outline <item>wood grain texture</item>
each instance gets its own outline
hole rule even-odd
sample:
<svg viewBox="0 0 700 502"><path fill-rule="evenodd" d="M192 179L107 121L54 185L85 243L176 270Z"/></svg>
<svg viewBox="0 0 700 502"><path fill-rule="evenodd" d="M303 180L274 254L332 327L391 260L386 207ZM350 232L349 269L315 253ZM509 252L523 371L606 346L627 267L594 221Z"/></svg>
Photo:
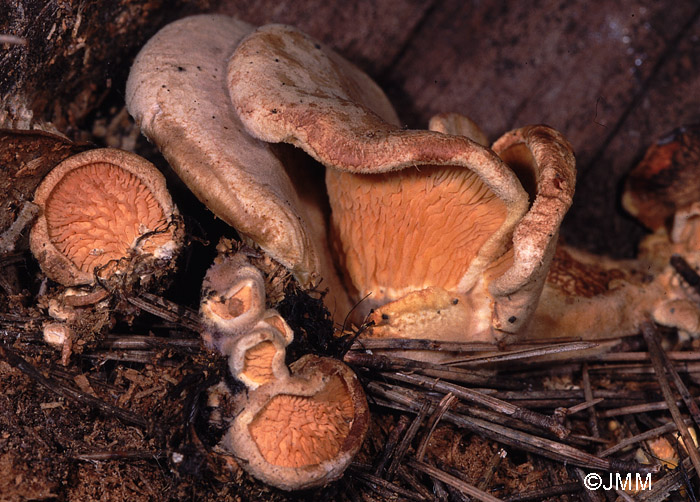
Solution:
<svg viewBox="0 0 700 502"><path fill-rule="evenodd" d="M420 22L430 10L437 0L403 0L381 1L362 0L350 2L332 2L321 0L306 0L302 1L286 0L279 1L265 0L223 1L218 12L238 17L252 24L280 23L293 25L336 49L351 61L360 66L374 76L389 67L406 44Z"/></svg>
<svg viewBox="0 0 700 502"><path fill-rule="evenodd" d="M393 68L388 69L384 75L390 95L409 127L424 127L431 114L447 111L463 112L481 125L491 140L509 129L532 123L545 123L562 131L575 147L579 172L579 183L573 209L565 223L563 234L568 241L594 251L630 257L643 230L619 208L619 190L623 176L654 139L680 124L700 120L700 83L697 78L698 42L698 4L689 1L672 3L625 0L617 3L547 0L532 2L469 2L446 0L433 10ZM665 111L663 121L658 118L661 109Z"/></svg>

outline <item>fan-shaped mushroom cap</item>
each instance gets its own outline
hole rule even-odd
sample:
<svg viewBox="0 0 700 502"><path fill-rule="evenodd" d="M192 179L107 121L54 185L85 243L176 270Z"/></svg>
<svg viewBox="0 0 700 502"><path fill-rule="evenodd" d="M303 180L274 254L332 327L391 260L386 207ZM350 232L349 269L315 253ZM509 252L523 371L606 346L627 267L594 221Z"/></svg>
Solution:
<svg viewBox="0 0 700 502"><path fill-rule="evenodd" d="M127 108L148 138L155 143L173 168L199 199L220 218L238 230L241 235L256 243L269 255L290 269L303 286L308 286L323 278L323 286L331 288L331 308L347 311L348 302L336 276L325 240L325 221L320 209L298 194L285 168L269 146L247 134L231 106L226 87L226 66L228 59L242 38L253 30L250 25L230 17L214 15L199 15L178 20L159 31L141 50L132 67L127 84L126 95Z"/></svg>
<svg viewBox="0 0 700 502"><path fill-rule="evenodd" d="M268 142L287 142L300 147L327 167L326 180L341 265L347 274L346 283L356 299L372 294L361 310L386 303L414 291L435 287L458 292L469 291L489 265L506 251L512 229L527 209L526 195L514 175L493 152L462 136L452 136L431 131L406 131L397 126L385 98L368 78L328 49L302 33L288 26L272 25L262 27L242 41L229 62L229 82L232 101L244 125L255 136Z"/></svg>
<svg viewBox="0 0 700 502"><path fill-rule="evenodd" d="M555 248L560 224L572 201L575 181L575 162L570 145L559 133L545 126L530 126L507 133L496 142L493 148L518 175L522 184L528 188L533 203L526 215L517 223L508 250L493 260L472 288L461 290L454 286L448 290L433 287L410 293L375 310L368 319L375 324L369 332L369 336L412 338L429 336L443 340L455 340L466 339L487 341L502 337L506 333L516 333L525 330L538 302ZM455 114L445 114L431 118L431 125L449 133L463 132L484 139L483 135L469 119Z"/></svg>
<svg viewBox="0 0 700 502"><path fill-rule="evenodd" d="M30 234L30 247L48 277L66 286L94 284L96 268L108 267L108 274L118 269L118 262L133 253L168 259L172 258L181 246L183 237L182 227L173 221L177 213L166 187L164 178L152 164L135 154L115 149L95 149L72 156L57 165L45 178L35 192L34 201L42 210Z"/></svg>
<svg viewBox="0 0 700 502"><path fill-rule="evenodd" d="M353 372L338 360L307 355L291 365L292 375L289 379L262 386L250 393L249 403L233 422L223 441L224 446L229 449L241 460L241 464L249 473L271 485L287 490L295 490L324 485L338 478L349 464L360 447L369 423L369 413L362 388Z"/></svg>

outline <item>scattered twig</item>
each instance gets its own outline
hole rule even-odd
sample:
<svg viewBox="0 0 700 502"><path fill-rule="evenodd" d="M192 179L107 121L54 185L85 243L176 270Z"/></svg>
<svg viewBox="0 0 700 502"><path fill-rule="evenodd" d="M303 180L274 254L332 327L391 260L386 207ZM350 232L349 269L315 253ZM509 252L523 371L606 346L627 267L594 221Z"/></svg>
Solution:
<svg viewBox="0 0 700 502"><path fill-rule="evenodd" d="M192 313L189 309L161 297L142 292L140 296L128 296L127 301L137 307L156 316L169 321L178 323L185 327L194 331L201 331L201 325L196 314Z"/></svg>
<svg viewBox="0 0 700 502"><path fill-rule="evenodd" d="M116 451L107 451L87 453L76 453L70 457L77 460L92 461L130 460L154 460L163 458L167 455L167 451L161 450L152 451L144 450L120 450Z"/></svg>
<svg viewBox="0 0 700 502"><path fill-rule="evenodd" d="M14 249L25 227L32 222L39 212L39 206L29 201L24 201L16 218L7 230L0 234L0 255L13 252ZM12 43L2 37L11 37L16 40L24 40L10 35L0 35L0 43Z"/></svg>
<svg viewBox="0 0 700 502"><path fill-rule="evenodd" d="M581 490L581 497L584 502L603 502L608 499L606 498L597 491L585 489ZM575 476L579 481L580 484L579 487L585 487L585 480L586 474L581 468L577 467L572 467L570 470Z"/></svg>
<svg viewBox="0 0 700 502"><path fill-rule="evenodd" d="M650 357L648 352L611 352L607 353L599 354L586 359L587 362L624 362L628 363L633 362L648 362ZM694 351L671 351L665 353L669 358L675 361L695 361L700 360L700 352ZM592 366L592 368L599 369L604 369L606 366ZM607 366L607 368L611 368L613 366Z"/></svg>
<svg viewBox="0 0 700 502"><path fill-rule="evenodd" d="M476 487L481 490L486 490L492 479L494 474L500 463L507 455L507 452L501 448L492 455Z"/></svg>
<svg viewBox="0 0 700 502"><path fill-rule="evenodd" d="M691 475L694 469L691 459L687 458L680 463L679 468L674 470L652 484L651 490L645 490L639 493L637 496L639 502L662 502L667 500L671 492L679 489L686 485L688 476Z"/></svg>
<svg viewBox="0 0 700 502"><path fill-rule="evenodd" d="M599 404L605 400L604 398L595 398L589 401L586 401L577 405L566 408L563 412L566 415L573 415L580 412L588 409L598 404Z"/></svg>
<svg viewBox="0 0 700 502"><path fill-rule="evenodd" d="M644 338L647 343L652 363L657 374L657 378L663 395L673 419L682 437L684 446L690 457L696 472L700 473L700 453L695 445L681 414L667 378L663 358L661 355L662 350L657 338L657 331L654 325L650 322L644 322L641 327Z"/></svg>
<svg viewBox="0 0 700 502"><path fill-rule="evenodd" d="M424 401L418 408L415 417L397 448L391 463L387 471L387 479L392 480L396 471L401 464L409 448L411 443L417 434L421 424L430 411L430 402Z"/></svg>
<svg viewBox="0 0 700 502"><path fill-rule="evenodd" d="M343 357L346 363L354 367L364 367L382 371L407 371L418 372L425 375L473 385L487 387L496 385L500 388L521 389L525 386L520 382L504 378L495 381L491 375L472 370L448 367L442 365L393 356L366 354L350 351Z"/></svg>
<svg viewBox="0 0 700 502"><path fill-rule="evenodd" d="M552 402L559 400L576 400L578 405L581 401L585 401L585 394L583 389L555 389L551 390L532 390L523 392L517 391L506 391L494 392L487 390L480 391L502 400L515 401L525 401L544 400ZM627 392L619 390L597 389L593 391L593 399L616 400L638 401L646 400L647 397L645 393L640 391L629 391Z"/></svg>
<svg viewBox="0 0 700 502"><path fill-rule="evenodd" d="M659 468L641 465L637 463L614 460L602 459L562 443L518 431L493 423L448 411L444 415L444 420L477 433L491 440L558 461L590 469L647 473L656 472ZM409 407L416 413L419 406L417 401L404 393L401 388L371 381L368 386L368 390L387 399Z"/></svg>
<svg viewBox="0 0 700 502"><path fill-rule="evenodd" d="M407 415L401 415L397 424L391 431L385 443L381 455L376 463L374 471L375 476L381 477L383 471L390 458L392 457L400 440L403 436L410 423L410 420Z"/></svg>
<svg viewBox="0 0 700 502"><path fill-rule="evenodd" d="M122 336L116 335L110 335L101 343L101 347L117 350L139 350L169 348L195 350L201 348L203 342L198 338L175 338L157 337L138 335L126 335Z"/></svg>
<svg viewBox="0 0 700 502"><path fill-rule="evenodd" d="M496 344L483 342L448 342L425 339L376 338L357 339L350 348L354 351L373 350L402 350L458 352L489 352L498 351L500 347Z"/></svg>
<svg viewBox="0 0 700 502"><path fill-rule="evenodd" d="M98 410L106 415L113 416L128 424L135 425L144 429L148 429L150 424L144 419L128 411L110 404L106 402L94 397L66 386L56 384L43 375L33 366L5 345L0 343L0 358L5 360L10 365L18 369L38 383L42 385L51 391L63 397Z"/></svg>
<svg viewBox="0 0 700 502"><path fill-rule="evenodd" d="M474 356L452 360L445 363L446 365L467 366L499 363L525 359L534 359L542 356L590 349L598 347L599 344L594 342L569 342L571 343L557 344L533 348L514 350L500 354Z"/></svg>
<svg viewBox="0 0 700 502"><path fill-rule="evenodd" d="M669 409L668 402L664 401L660 402L656 402L644 404L626 406L618 408L610 409L599 412L598 415L601 418L609 418L624 415L643 413ZM680 401L676 401L675 404L680 406Z"/></svg>
<svg viewBox="0 0 700 502"><path fill-rule="evenodd" d="M100 361L114 361L147 364L156 364L159 366L173 366L177 365L174 361L165 359L158 359L159 354L156 350L150 351L127 350L129 351L105 351L103 352L97 351L85 353L80 355L83 358Z"/></svg>
<svg viewBox="0 0 700 502"><path fill-rule="evenodd" d="M423 460L428 444L437 425L444 414L444 413L448 411L450 407L457 398L451 393L447 393L440 402L429 419L426 428L426 430L422 438L416 451L416 458L421 461Z"/></svg>
<svg viewBox="0 0 700 502"><path fill-rule="evenodd" d="M432 493L422 484L417 480L415 475L411 472L407 470L404 466L400 466L397 471L397 475L414 489L422 495L425 499L430 500L433 498Z"/></svg>
<svg viewBox="0 0 700 502"><path fill-rule="evenodd" d="M584 395L586 402L592 402L594 398L589 375L587 362L582 364L582 381L584 389ZM589 416L588 425L589 423L589 429L593 437L600 437L599 429L595 409L593 406L588 408Z"/></svg>
<svg viewBox="0 0 700 502"><path fill-rule="evenodd" d="M677 430L676 424L672 422L664 425L622 440L617 444L603 451L599 454L601 457L605 457L622 450L630 446L646 440L652 439L668 433ZM690 423L690 420L685 420L686 425Z"/></svg>
<svg viewBox="0 0 700 502"><path fill-rule="evenodd" d="M395 496L398 495L407 499L422 502L426 499L420 494L414 493L386 480L364 471L353 464L350 468L352 475L362 480L367 484L371 486L372 485L379 487Z"/></svg>
<svg viewBox="0 0 700 502"><path fill-rule="evenodd" d="M700 277L698 274L683 257L675 253L670 259L670 264L683 279L686 283L694 289L696 293L700 294Z"/></svg>
<svg viewBox="0 0 700 502"><path fill-rule="evenodd" d="M700 408L695 400L694 400L686 386L675 369L673 364L670 359L666 356L666 352L662 349L655 335L653 337L653 343L655 346L654 350L661 358L663 365L668 373L685 404L695 424L700 427ZM645 339L648 337L645 333Z"/></svg>
<svg viewBox="0 0 700 502"><path fill-rule="evenodd" d="M461 399L478 404L533 425L540 427L553 433L562 440L571 432L554 418L523 408L482 393L453 384L421 376L401 373L382 373L384 377L419 386L444 393L452 393Z"/></svg>
<svg viewBox="0 0 700 502"><path fill-rule="evenodd" d="M572 482L523 493L505 498L503 502L520 502L539 501L547 499L551 497L579 492L583 488L576 482Z"/></svg>
<svg viewBox="0 0 700 502"><path fill-rule="evenodd" d="M435 478L459 490L469 496L483 502L500 502L501 500L467 483L460 479L449 474L426 463L413 459L407 459L408 466L425 473L431 477Z"/></svg>
<svg viewBox="0 0 700 502"><path fill-rule="evenodd" d="M0 43L5 44L16 45L27 46L27 39L19 36L8 34L0 34Z"/></svg>

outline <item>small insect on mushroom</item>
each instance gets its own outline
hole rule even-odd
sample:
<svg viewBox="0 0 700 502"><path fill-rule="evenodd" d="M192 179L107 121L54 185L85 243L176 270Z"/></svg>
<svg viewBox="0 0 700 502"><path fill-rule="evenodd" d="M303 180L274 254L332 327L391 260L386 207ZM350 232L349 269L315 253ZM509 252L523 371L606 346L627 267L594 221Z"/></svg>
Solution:
<svg viewBox="0 0 700 502"><path fill-rule="evenodd" d="M171 261L181 247L184 234L177 211L167 190L164 178L152 164L135 154L115 149L95 149L72 156L60 163L49 173L36 190L34 200L41 212L31 231L30 246L42 269L49 278L65 286L94 285L97 278L104 279L127 272L129 259Z"/></svg>

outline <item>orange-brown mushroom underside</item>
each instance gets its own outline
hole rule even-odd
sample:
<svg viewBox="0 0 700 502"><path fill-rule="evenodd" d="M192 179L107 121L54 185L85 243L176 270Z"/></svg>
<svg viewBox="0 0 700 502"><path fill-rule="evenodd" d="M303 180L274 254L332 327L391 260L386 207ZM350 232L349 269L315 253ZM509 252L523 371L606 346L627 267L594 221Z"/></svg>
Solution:
<svg viewBox="0 0 700 502"><path fill-rule="evenodd" d="M275 379L273 368L273 358L277 353L277 349L272 342L267 341L256 345L246 351L244 358L244 368L242 372L248 379L260 385L268 383Z"/></svg>
<svg viewBox="0 0 700 502"><path fill-rule="evenodd" d="M127 171L109 163L95 163L69 171L55 187L47 201L45 211L50 239L56 248L75 264L81 271L90 272L95 268L125 257L140 236L147 232L164 228L166 224L164 212L150 190L138 177ZM148 252L167 242L171 236L167 234L156 234L143 243L143 250Z"/></svg>
<svg viewBox="0 0 700 502"><path fill-rule="evenodd" d="M343 446L343 442L348 435L354 418L354 404L347 387L339 376L333 375L321 391L310 397L281 394L274 397L261 410L249 426L250 433L265 460L270 464L285 467L300 467L318 464L336 457Z"/></svg>
<svg viewBox="0 0 700 502"><path fill-rule="evenodd" d="M483 245L501 226L506 217L506 207L471 170L456 166L422 166L395 173L365 175L340 172L329 169L327 173L327 184L333 215L333 228L341 244L340 255L356 293L363 296L371 291L375 300L396 298L408 291L434 286L454 290Z"/></svg>

